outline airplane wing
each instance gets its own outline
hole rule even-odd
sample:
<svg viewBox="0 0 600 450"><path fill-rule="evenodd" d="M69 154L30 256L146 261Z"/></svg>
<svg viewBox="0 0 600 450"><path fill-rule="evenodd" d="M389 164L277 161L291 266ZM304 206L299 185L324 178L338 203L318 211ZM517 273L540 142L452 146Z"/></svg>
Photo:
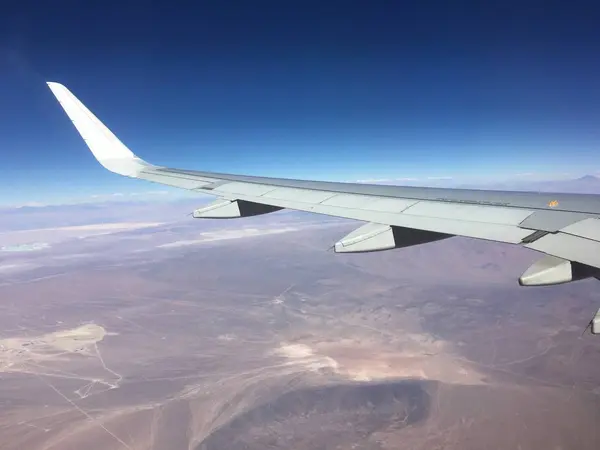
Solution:
<svg viewBox="0 0 600 450"><path fill-rule="evenodd" d="M194 218L236 218L268 213L285 208L346 218L368 222L334 244L336 252L370 252L420 244L455 236L461 236L519 245L546 254L519 278L520 285L544 285L557 284L600 275L600 195L517 192L389 186L272 178L177 169L153 165L137 157L64 86L50 81L49 87L97 160L107 169L118 174L220 197L213 204L194 211Z"/></svg>

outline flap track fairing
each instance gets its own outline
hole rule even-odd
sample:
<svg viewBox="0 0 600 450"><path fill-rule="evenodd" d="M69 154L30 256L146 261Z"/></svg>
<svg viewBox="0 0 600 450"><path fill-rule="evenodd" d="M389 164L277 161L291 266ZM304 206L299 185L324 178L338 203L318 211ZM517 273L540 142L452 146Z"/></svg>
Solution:
<svg viewBox="0 0 600 450"><path fill-rule="evenodd" d="M336 253L354 253L380 251L422 244L452 237L451 235L421 230L374 223L368 223L352 232L336 243L334 249Z"/></svg>
<svg viewBox="0 0 600 450"><path fill-rule="evenodd" d="M196 218L225 219L247 217L265 214L277 211L283 209L283 208L240 200L224 200L220 199L205 207L195 210L192 215L195 219Z"/></svg>
<svg viewBox="0 0 600 450"><path fill-rule="evenodd" d="M567 260L550 255L546 255L527 269L519 279L520 286L541 286L561 284L593 277L600 277L600 272L597 268L576 262Z"/></svg>

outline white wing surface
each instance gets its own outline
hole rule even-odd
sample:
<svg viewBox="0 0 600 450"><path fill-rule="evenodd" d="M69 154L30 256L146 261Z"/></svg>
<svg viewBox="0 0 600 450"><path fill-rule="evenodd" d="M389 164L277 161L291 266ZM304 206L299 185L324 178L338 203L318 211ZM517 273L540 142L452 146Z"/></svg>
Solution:
<svg viewBox="0 0 600 450"><path fill-rule="evenodd" d="M215 203L193 212L195 218L236 218L268 213L286 208L358 220L368 222L335 244L335 252L368 252L415 245L455 236L462 236L519 245L547 254L528 269L518 281L523 285L540 285L557 284L600 275L600 196L585 194L561 194L388 186L272 178L177 169L152 165L137 157L64 86L58 83L48 82L50 88L97 160L107 169L118 174L220 197Z"/></svg>

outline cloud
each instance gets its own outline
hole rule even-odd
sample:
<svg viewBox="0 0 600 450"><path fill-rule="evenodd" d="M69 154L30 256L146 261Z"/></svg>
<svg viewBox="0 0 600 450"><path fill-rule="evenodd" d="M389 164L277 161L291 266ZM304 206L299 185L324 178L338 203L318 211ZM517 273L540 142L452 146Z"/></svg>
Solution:
<svg viewBox="0 0 600 450"><path fill-rule="evenodd" d="M132 197L135 196L152 196L165 195L169 195L170 193L169 191L163 190L156 190L156 191L136 192L126 194Z"/></svg>
<svg viewBox="0 0 600 450"><path fill-rule="evenodd" d="M390 179L361 179L359 180L355 180L354 182L361 183L372 183L387 182L394 181ZM352 180L349 180L349 182L353 182Z"/></svg>
<svg viewBox="0 0 600 450"><path fill-rule="evenodd" d="M533 172L526 172L522 173L517 173L512 176L516 177L528 177L537 175L537 173Z"/></svg>
<svg viewBox="0 0 600 450"><path fill-rule="evenodd" d="M0 252L27 252L41 250L45 249L50 247L50 244L45 242L33 242L35 243L22 244L3 246L0 247Z"/></svg>
<svg viewBox="0 0 600 450"><path fill-rule="evenodd" d="M346 182L365 183L382 183L399 182L418 181L418 178L406 177L402 177L404 178L395 178L373 179L367 179L353 180L349 180Z"/></svg>
<svg viewBox="0 0 600 450"><path fill-rule="evenodd" d="M158 245L157 248L173 248L185 246L205 244L210 242L226 240L246 238L284 233L303 230L301 227L284 227L282 228L268 228L264 229L252 228L248 228L237 230L225 230L214 232L201 233L202 239L186 240L182 240Z"/></svg>
<svg viewBox="0 0 600 450"><path fill-rule="evenodd" d="M70 199L61 201L49 202L36 202L36 201L5 205L1 205L0 208L14 209L23 208L30 208L56 206L78 205L98 203L101 202L110 202L125 201L133 199L155 198L159 196L165 196L171 194L171 192L166 190L154 190L152 191L147 191L127 193L118 192L103 194L92 194L86 197Z"/></svg>
<svg viewBox="0 0 600 450"><path fill-rule="evenodd" d="M20 208L31 207L45 207L50 205L50 204L38 202L25 202L25 203L8 206L16 209Z"/></svg>

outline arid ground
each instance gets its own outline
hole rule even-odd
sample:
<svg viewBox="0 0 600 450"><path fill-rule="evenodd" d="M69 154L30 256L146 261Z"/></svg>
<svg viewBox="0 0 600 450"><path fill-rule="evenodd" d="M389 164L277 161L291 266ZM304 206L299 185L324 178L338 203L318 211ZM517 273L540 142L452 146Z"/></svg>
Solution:
<svg viewBox="0 0 600 450"><path fill-rule="evenodd" d="M129 217L94 212L89 222L51 220L66 212L24 211L31 229L18 229L4 216L0 246L0 448L37 450L114 449L192 450L241 449L600 449L600 338L581 333L600 303L600 281L586 281L549 288L519 288L516 279L540 255L520 248L457 238L412 248L362 255L337 255L327 249L360 223L287 212L236 221L201 221L185 217L186 205L166 206L164 217L133 206Z"/></svg>

